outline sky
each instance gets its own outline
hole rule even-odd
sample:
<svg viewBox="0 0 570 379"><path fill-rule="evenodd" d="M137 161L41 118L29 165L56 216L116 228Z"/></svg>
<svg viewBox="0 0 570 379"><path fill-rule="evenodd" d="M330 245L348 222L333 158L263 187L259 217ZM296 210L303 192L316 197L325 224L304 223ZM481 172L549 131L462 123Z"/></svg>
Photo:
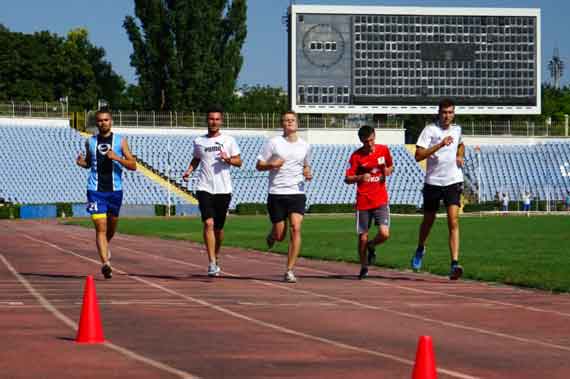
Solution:
<svg viewBox="0 0 570 379"><path fill-rule="evenodd" d="M550 77L546 67L553 54L554 49L558 48L562 59L567 66L562 81L563 86L570 83L570 2L559 0L451 0L445 1L415 0L248 0L248 10L247 19L248 35L243 48L244 62L238 81L238 86L266 85L287 88L287 35L282 20L291 1L297 4L403 6L490 7L517 8L540 8L542 17L542 71L543 82L548 82ZM89 31L91 42L96 46L105 48L106 58L112 65L114 70L129 83L137 83L136 72L130 65L131 44L122 26L125 16L134 14L134 1L130 0L19 0L13 1L0 12L0 23L15 32L31 33L46 30L64 37L72 28L83 27Z"/></svg>

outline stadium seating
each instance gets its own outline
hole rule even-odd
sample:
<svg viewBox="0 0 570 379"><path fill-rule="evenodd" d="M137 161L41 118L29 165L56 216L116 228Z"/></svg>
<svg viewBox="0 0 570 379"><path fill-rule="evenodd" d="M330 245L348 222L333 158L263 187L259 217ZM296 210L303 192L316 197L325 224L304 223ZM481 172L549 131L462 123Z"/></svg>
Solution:
<svg viewBox="0 0 570 379"><path fill-rule="evenodd" d="M467 182L470 186L473 193L478 193L478 187L482 187L481 196L481 201L493 201L498 193L508 193L510 200L521 200L522 192L529 191L535 199L546 200L562 200L570 189L570 179L568 162L570 162L570 144L561 142L549 142L540 144L524 145L481 145L478 153L473 146L468 146L466 150L466 164L465 171Z"/></svg>
<svg viewBox="0 0 570 379"><path fill-rule="evenodd" d="M43 121L38 121L36 125L21 125L4 122L0 125L0 141L4 142L0 154L0 197L9 202L24 204L40 204L61 202L84 203L86 198L86 184L88 171L80 168L74 162L79 152L85 153L85 138L64 122L59 125L43 126ZM168 204L167 191L162 187L139 172L125 171L124 184L124 204L140 205L145 204ZM182 199L171 193L171 204L187 203Z"/></svg>
<svg viewBox="0 0 570 379"><path fill-rule="evenodd" d="M41 120L23 125L2 120L0 124L0 141L4 141L4 148L0 150L0 197L9 202L25 204L40 204L62 202L81 203L85 201L85 189L88 170L79 169L74 163L77 154L84 151L85 138L62 121L56 125L47 125ZM528 190L538 199L562 200L570 189L570 144L561 141L529 145L481 145L478 153L473 146L467 146L465 171L466 184L472 194L477 194L481 183L481 201L494 201L497 192L508 192L511 200L521 199L522 192ZM192 142L195 136L188 134L144 134L131 131L126 136L133 152L138 159L164 178L169 179L192 191L195 187L195 179L186 184L181 178L192 157ZM307 186L308 204L354 203L355 186L343 182L349 156L359 146L355 145L311 145L311 156L314 178ZM243 167L231 169L234 190L230 208L244 202L265 203L267 194L267 173L255 170L256 158L266 138L252 135L235 137L242 151ZM394 174L387 180L391 204L409 204L421 206L422 201L421 190L424 173L403 145L391 145L391 150L395 164ZM125 171L125 203L134 205L167 204L169 195L165 189L139 172ZM185 200L171 193L170 204L187 204Z"/></svg>
<svg viewBox="0 0 570 379"><path fill-rule="evenodd" d="M315 179L307 185L307 205L320 204L354 203L355 186L344 184L344 176L350 154L359 146L355 145L311 145L311 162ZM127 137L134 154L156 170L161 175L172 179L182 186L186 185L182 180L182 174L187 168L192 156L192 142L195 137L187 134L167 135L129 134ZM266 201L267 193L267 173L255 170L256 159L266 139L258 136L240 136L235 138L240 147L243 163L241 168L232 167L231 173L234 190L230 209L240 203L262 203ZM404 146L390 146L396 169L393 176L387 181L392 204L406 204L421 205L421 189L424 173ZM193 191L195 183L192 179L187 187Z"/></svg>

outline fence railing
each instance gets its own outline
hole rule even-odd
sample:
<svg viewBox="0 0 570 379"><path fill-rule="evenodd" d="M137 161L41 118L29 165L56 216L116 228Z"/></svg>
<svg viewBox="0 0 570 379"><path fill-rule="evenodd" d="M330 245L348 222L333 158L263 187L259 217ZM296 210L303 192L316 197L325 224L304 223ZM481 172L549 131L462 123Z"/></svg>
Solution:
<svg viewBox="0 0 570 379"><path fill-rule="evenodd" d="M113 123L115 127L138 128L204 128L206 124L206 114L195 112L157 112L149 111L133 112L113 111ZM224 113L224 128L271 129L281 127L281 117L279 113ZM352 119L341 116L329 115L299 114L298 118L299 128L353 128L358 127L364 122L360 119ZM403 121L398 119L387 122L374 122L376 128L403 128ZM95 127L95 111L88 111L87 116L87 127Z"/></svg>
<svg viewBox="0 0 570 379"><path fill-rule="evenodd" d="M18 117L31 118L69 118L68 106L67 102L50 102L34 103L27 101L23 102L18 102L0 103L0 117L9 117L14 118Z"/></svg>
<svg viewBox="0 0 570 379"><path fill-rule="evenodd" d="M565 121L542 122L530 121L518 121L507 120L495 121L491 120L485 121L457 121L462 127L462 131L464 135L490 136L524 136L531 137L535 136L540 137L546 136L557 137L569 137L569 126L567 118Z"/></svg>

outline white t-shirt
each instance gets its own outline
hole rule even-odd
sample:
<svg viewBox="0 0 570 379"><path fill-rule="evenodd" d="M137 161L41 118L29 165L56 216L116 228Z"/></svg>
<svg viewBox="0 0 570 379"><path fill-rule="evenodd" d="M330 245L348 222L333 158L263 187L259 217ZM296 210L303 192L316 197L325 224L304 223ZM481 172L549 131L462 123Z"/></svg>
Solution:
<svg viewBox="0 0 570 379"><path fill-rule="evenodd" d="M240 150L234 138L230 136L220 134L219 136L210 138L205 135L197 137L193 142L193 157L201 160L197 170L197 179L196 190L205 191L212 194L227 194L232 192L232 187L230 173L230 165L221 159L220 154L222 150L231 157L235 156L240 154Z"/></svg>
<svg viewBox="0 0 570 379"><path fill-rule="evenodd" d="M420 135L416 144L418 146L427 149L440 143L446 136L452 136L453 140L452 144L443 147L427 158L427 167L425 179L425 183L432 185L442 186L446 186L457 183L463 182L463 174L461 168L457 166L456 158L458 146L462 143L462 134L461 127L456 124L452 124L446 129L441 128L437 122L426 126Z"/></svg>
<svg viewBox="0 0 570 379"><path fill-rule="evenodd" d="M268 192L271 194L301 194L305 193L305 180L303 174L303 169L306 163L308 164L309 160L310 148L309 144L300 138L295 142L289 142L284 136L275 136L266 142L262 148L257 160L268 162L273 158L281 158L286 162L278 169L270 170Z"/></svg>

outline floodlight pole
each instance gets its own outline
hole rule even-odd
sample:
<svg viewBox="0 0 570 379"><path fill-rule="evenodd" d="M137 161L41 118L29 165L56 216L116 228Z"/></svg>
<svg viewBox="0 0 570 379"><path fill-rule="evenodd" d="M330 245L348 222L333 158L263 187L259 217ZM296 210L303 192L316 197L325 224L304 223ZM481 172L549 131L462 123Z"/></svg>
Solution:
<svg viewBox="0 0 570 379"><path fill-rule="evenodd" d="M167 199L167 216L170 217L171 215L171 204L170 177L171 169L170 171L171 152L170 139L169 137L167 144L167 176L168 180L167 187L167 194L168 198Z"/></svg>

